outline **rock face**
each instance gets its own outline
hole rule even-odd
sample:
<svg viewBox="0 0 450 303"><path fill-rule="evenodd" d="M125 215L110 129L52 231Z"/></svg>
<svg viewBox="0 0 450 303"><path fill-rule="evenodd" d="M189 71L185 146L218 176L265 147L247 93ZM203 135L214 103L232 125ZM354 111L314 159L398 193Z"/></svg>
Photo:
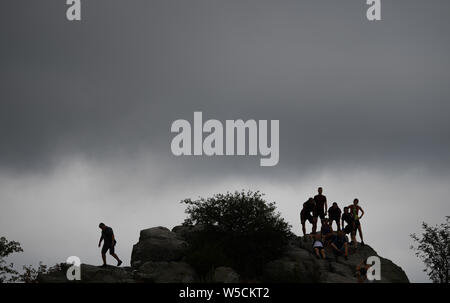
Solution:
<svg viewBox="0 0 450 303"><path fill-rule="evenodd" d="M232 268L228 267L219 267L215 269L213 277L213 282L220 283L239 283L240 281L240 277Z"/></svg>
<svg viewBox="0 0 450 303"><path fill-rule="evenodd" d="M133 247L131 259L131 267L119 267L110 266L103 268L85 264L81 265L81 282L131 283L135 282L182 283L203 282L206 278L200 278L184 258L188 248L189 234L203 227L190 228L182 226L177 226L172 231L163 227L157 227L141 230L139 241ZM297 237L291 240L280 258L269 262L264 266L263 275L252 282L270 282L274 283L287 282L357 283L355 272L358 264L369 257L379 255L369 246L359 246L356 251L351 250L347 261L341 256L336 257L330 249L326 249L327 260L317 259L313 252L311 240ZM404 271L390 260L380 257L381 263L381 280L376 282L408 283L409 281ZM242 281L238 272L229 267L218 267L213 270L211 275L206 282L225 283L237 283ZM48 283L67 282L65 271L68 268L64 268L60 271L39 276L38 281Z"/></svg>
<svg viewBox="0 0 450 303"><path fill-rule="evenodd" d="M157 262L149 261L140 266L136 273L136 279L140 281L146 282L165 283L191 283L197 281L197 277L195 272L193 268L188 264L184 262L165 262L167 261Z"/></svg>
<svg viewBox="0 0 450 303"><path fill-rule="evenodd" d="M108 266L105 268L103 268L96 266L84 264L81 264L80 268L81 274L81 282L104 283L131 283L136 282L133 272L131 267L122 267ZM55 272L48 274L42 275L38 277L38 281L42 283L63 283L68 282L66 275L66 271L68 268L68 266L64 266L61 271Z"/></svg>
<svg viewBox="0 0 450 303"><path fill-rule="evenodd" d="M355 251L349 247L349 255L347 261L341 256L336 257L328 247L325 251L328 258L324 260L316 258L313 252L312 243L308 238L305 242L302 238L296 238L291 241L287 247L283 256L279 259L270 262L265 266L263 278L263 282L312 282L335 283L353 283L357 282L356 273L356 266L371 256L379 256L381 263L381 280L375 282L394 283L408 283L409 281L404 271L390 260L380 257L369 245L361 246Z"/></svg>
<svg viewBox="0 0 450 303"><path fill-rule="evenodd" d="M178 238L177 234L164 227L156 227L152 228L146 229L140 232L139 242L133 246L131 258L131 265L133 268L137 268L146 262L151 261L179 261L184 255L188 247L187 242Z"/></svg>

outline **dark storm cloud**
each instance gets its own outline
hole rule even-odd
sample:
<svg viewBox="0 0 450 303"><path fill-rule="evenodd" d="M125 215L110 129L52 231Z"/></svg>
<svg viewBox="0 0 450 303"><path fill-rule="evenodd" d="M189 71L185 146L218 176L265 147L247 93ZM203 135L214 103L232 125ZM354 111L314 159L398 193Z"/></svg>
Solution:
<svg viewBox="0 0 450 303"><path fill-rule="evenodd" d="M419 165L447 173L450 158L449 83L450 78L448 20L445 15L450 7L448 1L436 1L431 5L423 1L383 1L382 22L372 23L365 20L365 1L164 1L90 1L83 1L82 23L70 23L65 20L64 1L8 1L1 4L1 57L0 166L18 171L49 168L63 156L79 153L98 160L133 161L135 154L147 152L169 166L200 168L209 173L214 170L262 173L257 159L203 158L173 158L170 152L170 123L180 118L192 120L194 110L203 111L205 119L280 119L280 164L270 172L280 173L332 166L386 166L396 169Z"/></svg>
<svg viewBox="0 0 450 303"><path fill-rule="evenodd" d="M25 252L15 264L31 264L41 259L51 265L69 255L79 255L85 263L97 264L99 254L91 244L97 240L97 221L111 222L120 239L120 255L129 255L141 229L159 225L171 227L183 221L185 209L177 201L241 188L260 189L276 202L282 214L299 232L298 206L322 184L329 198L343 205L358 195L368 215L364 225L366 239L384 254L406 269L410 278L416 281L427 281L416 258L409 250L408 234L418 231L421 220L437 224L448 211L450 148L449 96L450 69L449 2L444 0L426 1L382 0L382 22L372 23L365 19L366 1L304 0L134 0L82 0L82 22L69 23L65 19L65 1L2 0L0 7L0 229L4 235L23 244ZM202 111L205 119L280 119L280 163L274 167L259 167L259 157L177 158L170 153L170 124L177 118L192 120L194 111ZM394 231L392 238L383 236Z"/></svg>

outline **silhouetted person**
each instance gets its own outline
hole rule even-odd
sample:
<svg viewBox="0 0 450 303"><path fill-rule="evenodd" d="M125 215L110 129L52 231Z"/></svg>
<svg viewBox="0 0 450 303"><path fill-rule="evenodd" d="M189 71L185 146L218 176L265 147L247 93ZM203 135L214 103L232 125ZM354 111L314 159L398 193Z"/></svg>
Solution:
<svg viewBox="0 0 450 303"><path fill-rule="evenodd" d="M313 230L314 228L314 224L313 213L315 209L315 202L313 198L309 198L306 202L303 203L303 207L300 213L300 218L305 242L306 240L306 229L305 224L307 219L312 225L313 223Z"/></svg>
<svg viewBox="0 0 450 303"><path fill-rule="evenodd" d="M318 233L317 232L314 236L313 247L313 249L315 253L317 258L320 259L321 256L324 259L326 259L325 251L324 246L321 235Z"/></svg>
<svg viewBox="0 0 450 303"><path fill-rule="evenodd" d="M322 195L323 190L321 186L318 189L318 193L315 197L314 195L314 200L316 204L316 207L314 215L313 233L317 232L316 231L318 218L319 216L322 221L325 217L327 212L327 201L326 196Z"/></svg>
<svg viewBox="0 0 450 303"><path fill-rule="evenodd" d="M344 212L341 217L343 230L345 234L350 234L352 242L355 248L357 247L356 236L356 230L354 224L354 218L352 214L350 212L348 207L344 207ZM346 223L345 227L344 223Z"/></svg>
<svg viewBox="0 0 450 303"><path fill-rule="evenodd" d="M356 274L358 281L358 283L364 283L367 279L367 272L368 270L372 265L367 264L365 259L356 267Z"/></svg>
<svg viewBox="0 0 450 303"><path fill-rule="evenodd" d="M342 228L344 232L344 233L349 234L352 240L353 246L355 248L357 247L356 238L356 231L354 223L353 225L354 220L353 216L350 212L349 208L347 206L345 207L344 208L344 212L341 217L342 221ZM345 222L347 225L343 226Z"/></svg>
<svg viewBox="0 0 450 303"><path fill-rule="evenodd" d="M330 226L332 226L334 220L336 223L338 232L340 229L341 231L341 226L340 222L341 218L341 210L336 202L335 201L329 209L328 208L329 222Z"/></svg>
<svg viewBox="0 0 450 303"><path fill-rule="evenodd" d="M343 231L342 230L337 232L337 235L334 236L331 245L333 249L337 255L344 255L345 260L348 260L348 240Z"/></svg>
<svg viewBox="0 0 450 303"><path fill-rule="evenodd" d="M107 226L103 223L99 223L99 227L102 231L101 233L101 237L99 241L98 247L102 246L101 245L102 240L104 241L103 246L101 252L103 263L102 267L106 267L107 266L106 259L106 252L109 250L111 256L115 258L118 261L117 266L119 266L123 263L115 253L114 250L116 242L112 228Z"/></svg>
<svg viewBox="0 0 450 303"><path fill-rule="evenodd" d="M321 233L323 242L327 247L333 236L333 230L330 224L329 223L328 218L327 220L326 218L322 220Z"/></svg>
<svg viewBox="0 0 450 303"><path fill-rule="evenodd" d="M354 219L353 225L354 223L355 234L357 229L358 230L360 238L361 238L361 245L365 246L363 239L362 231L361 228L360 219L363 217L364 213L363 209L359 206L359 200L356 198L355 198L352 205L349 206L350 213L351 213ZM361 211L361 215L359 217L359 211Z"/></svg>

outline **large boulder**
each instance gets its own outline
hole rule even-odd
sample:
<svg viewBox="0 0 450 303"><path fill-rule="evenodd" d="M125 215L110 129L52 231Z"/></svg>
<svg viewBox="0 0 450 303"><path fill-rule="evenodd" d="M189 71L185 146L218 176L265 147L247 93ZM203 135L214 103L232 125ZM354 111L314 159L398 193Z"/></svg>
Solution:
<svg viewBox="0 0 450 303"><path fill-rule="evenodd" d="M213 276L213 282L220 283L239 283L240 279L240 277L232 268L223 266L215 269Z"/></svg>
<svg viewBox="0 0 450 303"><path fill-rule="evenodd" d="M325 249L327 260L317 259L313 251L311 238L294 238L286 248L283 256L278 259L267 263L264 268L263 281L268 282L313 282L336 283L357 283L356 270L357 265L371 256L376 256L380 258L381 266L381 280L374 282L389 283L408 283L409 281L404 271L398 266L391 261L380 256L368 245L363 246L359 245L357 249L349 248L349 255L347 260L341 256L336 256L330 248Z"/></svg>
<svg viewBox="0 0 450 303"><path fill-rule="evenodd" d="M178 261L182 259L188 247L187 242L179 238L175 233L164 227L156 227L147 229L141 231L140 234L139 242L133 246L131 258L131 264L133 268L137 268L147 262L152 261L156 262L165 261Z"/></svg>
<svg viewBox="0 0 450 303"><path fill-rule="evenodd" d="M146 282L165 283L190 283L197 282L198 279L194 270L190 265L184 262L166 262L168 261L157 262L149 261L140 266L136 273L136 279Z"/></svg>
<svg viewBox="0 0 450 303"><path fill-rule="evenodd" d="M136 282L133 271L130 267L122 267L108 266L104 267L96 266L85 264L81 264L80 269L81 276L81 280L73 282L86 283L132 283ZM70 266L64 266L58 271L54 271L50 273L38 276L38 281L41 283L63 283L72 282L67 280L66 273Z"/></svg>
<svg viewBox="0 0 450 303"><path fill-rule="evenodd" d="M202 224L196 224L198 225L191 226L179 225L172 228L172 232L174 232L176 236L180 239L188 241L196 232L200 232L205 230L205 226Z"/></svg>
<svg viewBox="0 0 450 303"><path fill-rule="evenodd" d="M346 267L350 270L352 278L356 279L356 266L364 260L371 256L375 256L380 258L380 263L381 267L380 269L381 281L375 281L373 282L390 283L409 283L409 279L408 279L406 274L401 267L398 266L391 261L378 255L374 249L368 245L363 245L365 246L358 245L357 251L350 249L350 254L347 261L341 257L336 258L336 262ZM345 273L344 270L336 271L349 277L349 272Z"/></svg>
<svg viewBox="0 0 450 303"><path fill-rule="evenodd" d="M179 225L172 228L172 232L176 234L177 237L183 240L186 240L192 232L193 229L192 226L189 226Z"/></svg>
<svg viewBox="0 0 450 303"><path fill-rule="evenodd" d="M402 268L395 264L390 260L380 257L381 261L381 281L379 282L392 283L409 283L409 280L406 274Z"/></svg>
<svg viewBox="0 0 450 303"><path fill-rule="evenodd" d="M294 283L299 282L320 282L320 278L322 274L319 263L309 251L290 244L286 248L282 257L276 260L270 261L264 266L263 273L263 281L268 282L283 283L290 282Z"/></svg>
<svg viewBox="0 0 450 303"><path fill-rule="evenodd" d="M105 268L90 265L86 264L81 264L81 281L89 282L112 283L131 283L135 282L133 275L132 269L129 267L122 267L108 266Z"/></svg>
<svg viewBox="0 0 450 303"><path fill-rule="evenodd" d="M355 283L357 278L353 277L342 275L335 273L329 272L331 273L327 273L325 277L321 282L324 283Z"/></svg>

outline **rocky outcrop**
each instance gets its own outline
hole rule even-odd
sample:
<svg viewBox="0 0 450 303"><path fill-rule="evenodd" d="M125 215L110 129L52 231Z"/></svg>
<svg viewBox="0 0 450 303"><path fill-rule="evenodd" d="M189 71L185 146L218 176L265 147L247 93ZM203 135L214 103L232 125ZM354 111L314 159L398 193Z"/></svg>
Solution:
<svg viewBox="0 0 450 303"><path fill-rule="evenodd" d="M336 256L328 247L326 250L327 259L317 259L313 252L312 243L309 239L297 238L292 240L286 248L282 257L276 260L270 262L265 266L263 280L265 282L313 282L336 283L353 283L357 282L356 275L356 266L371 256L378 256L381 262L381 280L376 282L393 283L408 283L409 281L404 271L398 266L391 261L380 256L369 245L359 246L356 251L350 247L348 261L341 256Z"/></svg>
<svg viewBox="0 0 450 303"><path fill-rule="evenodd" d="M147 229L141 231L140 234L139 242L133 246L131 258L131 266L134 268L138 268L146 262L151 261L157 262L164 261L168 262L171 261L178 261L182 259L187 249L188 245L186 241L180 239L177 234L164 227L155 227Z"/></svg>
<svg viewBox="0 0 450 303"><path fill-rule="evenodd" d="M204 282L205 278L200 279L193 267L186 262L185 257L188 248L189 236L192 232L203 229L200 225L194 228L178 226L171 231L163 227L157 227L141 230L139 241L133 247L131 259L131 267L119 267L110 266L103 268L85 264L81 264L81 282L133 283L137 282L172 283L181 283ZM298 237L293 237L285 249L282 257L267 263L264 267L263 274L253 282L311 282L334 283L353 283L357 282L355 271L357 264L371 256L378 256L375 250L367 245L358 247L356 251L351 250L347 261L341 256L336 257L330 249L326 248L327 260L317 259L313 252L311 240ZM404 271L390 260L380 257L381 263L381 282L407 283L409 281ZM206 282L225 283L233 283L242 282L239 273L229 267L216 267ZM61 271L53 272L39 277L39 282L67 282L64 267Z"/></svg>
<svg viewBox="0 0 450 303"><path fill-rule="evenodd" d="M184 262L165 262L167 261L157 262L150 261L145 263L136 270L135 279L144 282L167 283L189 283L196 282L198 279L196 274L193 268L188 264Z"/></svg>
<svg viewBox="0 0 450 303"><path fill-rule="evenodd" d="M85 264L81 264L80 268L81 276L81 282L102 283L131 283L136 282L133 272L132 267L122 267L108 266L104 268L102 267ZM63 283L68 282L66 276L66 272L70 266L62 266L60 271L56 271L43 275L38 276L38 281L41 283Z"/></svg>
<svg viewBox="0 0 450 303"><path fill-rule="evenodd" d="M219 267L215 269L213 277L213 282L220 283L239 283L240 281L240 277L232 268L228 267Z"/></svg>

